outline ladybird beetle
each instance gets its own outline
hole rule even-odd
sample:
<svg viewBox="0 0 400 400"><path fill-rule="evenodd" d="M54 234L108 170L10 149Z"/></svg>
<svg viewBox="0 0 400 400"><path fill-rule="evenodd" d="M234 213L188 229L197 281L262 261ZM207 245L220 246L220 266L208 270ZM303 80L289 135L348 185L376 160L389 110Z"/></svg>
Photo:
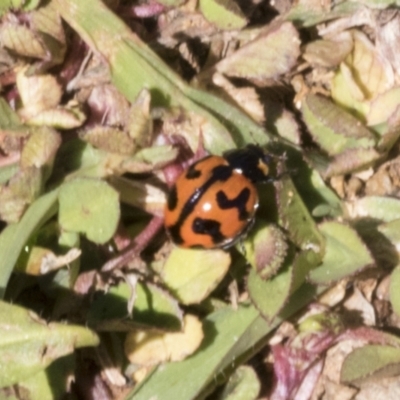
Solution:
<svg viewBox="0 0 400 400"><path fill-rule="evenodd" d="M247 148L229 151L222 156L208 156L194 163L178 177L170 191L165 210L165 225L168 233L173 242L181 247L192 248L226 248L233 245L252 225L259 202L258 193L254 183L271 181L270 167L272 158L263 152L260 147L248 144Z"/></svg>

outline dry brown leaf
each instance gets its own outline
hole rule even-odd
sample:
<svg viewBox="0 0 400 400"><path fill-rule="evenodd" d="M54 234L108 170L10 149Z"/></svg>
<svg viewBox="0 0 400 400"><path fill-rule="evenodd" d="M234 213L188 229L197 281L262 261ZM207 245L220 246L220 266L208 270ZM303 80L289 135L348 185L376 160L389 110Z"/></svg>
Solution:
<svg viewBox="0 0 400 400"><path fill-rule="evenodd" d="M23 107L18 112L20 116L24 120L28 120L47 110L57 107L60 102L62 94L62 90L55 77L49 74L28 76L26 75L27 67L23 67L17 73L17 87L22 101Z"/></svg>

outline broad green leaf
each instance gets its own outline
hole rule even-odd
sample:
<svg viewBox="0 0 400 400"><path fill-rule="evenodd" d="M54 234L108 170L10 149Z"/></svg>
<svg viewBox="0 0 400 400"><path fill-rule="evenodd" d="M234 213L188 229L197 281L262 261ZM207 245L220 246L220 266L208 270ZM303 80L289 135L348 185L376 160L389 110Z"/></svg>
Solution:
<svg viewBox="0 0 400 400"><path fill-rule="evenodd" d="M47 323L34 313L21 307L0 302L0 322L2 334L0 338L0 357L2 361L0 368L0 387L8 386L28 378L49 366L51 362L58 358L71 353L77 348L98 345L99 340L96 334L90 330L81 326L67 325L63 323Z"/></svg>
<svg viewBox="0 0 400 400"><path fill-rule="evenodd" d="M185 249L176 247L171 252L163 268L160 272L161 279L174 296L183 304L194 304L199 303L208 296L210 292L214 289L223 278L227 272L231 262L231 258L228 252L221 250L201 250Z"/></svg>
<svg viewBox="0 0 400 400"><path fill-rule="evenodd" d="M62 228L67 231L78 232L85 234L89 240L99 244L102 244L111 239L116 230L120 215L119 202L118 193L104 181L86 178L77 178L62 185L60 189L59 200L59 221Z"/></svg>
<svg viewBox="0 0 400 400"><path fill-rule="evenodd" d="M371 344L362 347L355 350L347 356L342 366L341 373L341 382L354 384L366 379L371 378L395 376L400 373L400 349L392 346Z"/></svg>
<svg viewBox="0 0 400 400"><path fill-rule="evenodd" d="M319 284L326 285L339 280L345 277L353 274L373 264L374 260L369 251L365 245L354 230L348 226L337 222L326 222L319 225L319 228L326 240L326 251L321 265L310 272L310 280Z"/></svg>
<svg viewBox="0 0 400 400"><path fill-rule="evenodd" d="M296 254L293 264L293 280L291 290L293 292L299 288L308 278L309 272L315 269L321 262L321 258L319 254L311 250L306 250Z"/></svg>
<svg viewBox="0 0 400 400"><path fill-rule="evenodd" d="M284 178L275 184L277 192L278 206L281 223L286 230L291 240L300 248L304 250L312 250L322 258L324 253L325 241L312 217L307 209L305 204L296 189L291 179Z"/></svg>
<svg viewBox="0 0 400 400"><path fill-rule="evenodd" d="M74 357L72 355L59 358L53 362L44 370L42 370L26 379L18 382L13 388L17 393L23 393L30 400L48 400L61 399L69 389L69 379L74 373ZM15 400L7 395L10 391L10 388L6 388L0 389L0 398L10 400Z"/></svg>
<svg viewBox="0 0 400 400"><path fill-rule="evenodd" d="M223 391L220 396L218 396L217 400L257 400L261 386L259 379L253 368L249 366L240 366L232 375L226 385Z"/></svg>
<svg viewBox="0 0 400 400"><path fill-rule="evenodd" d="M31 235L45 222L56 213L56 206L58 193L56 189L42 196L32 203L23 216L19 223L7 226L0 234L0 253L3 257L0 257L0 297L3 297L8 280L20 254Z"/></svg>
<svg viewBox="0 0 400 400"><path fill-rule="evenodd" d="M121 283L117 286L113 286L107 293L97 293L89 312L88 319L89 323L99 330L128 330L136 327L145 326L168 330L180 330L182 321L182 312L179 308L177 302L166 292L154 285L139 282L133 289L126 283ZM134 300L132 314L128 309L128 304L132 299Z"/></svg>
<svg viewBox="0 0 400 400"><path fill-rule="evenodd" d="M238 5L232 0L200 0L199 4L199 8L201 12L208 21L216 25L219 29L226 30L241 29L247 24L247 20L241 11Z"/></svg>
<svg viewBox="0 0 400 400"><path fill-rule="evenodd" d="M290 293L292 282L293 269L292 265L286 265L277 275L267 280L262 279L253 268L251 269L248 276L247 287L248 292L253 304L268 321L272 320L282 309L285 304L288 300Z"/></svg>

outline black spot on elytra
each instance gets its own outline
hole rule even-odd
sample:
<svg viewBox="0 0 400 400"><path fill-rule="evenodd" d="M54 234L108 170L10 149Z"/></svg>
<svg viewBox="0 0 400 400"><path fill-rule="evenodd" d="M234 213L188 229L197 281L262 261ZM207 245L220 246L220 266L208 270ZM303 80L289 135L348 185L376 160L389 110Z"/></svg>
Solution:
<svg viewBox="0 0 400 400"><path fill-rule="evenodd" d="M185 220L193 211L196 205L200 200L203 195L215 182L220 181L227 181L232 174L232 169L227 165L221 165L223 166L218 166L213 169L210 177L203 185L196 189L192 195L185 204L181 211L179 219L176 223L178 225L182 225Z"/></svg>
<svg viewBox="0 0 400 400"><path fill-rule="evenodd" d="M212 182L219 181L224 181L228 180L231 175L232 175L233 171L231 167L227 165L221 165L216 167L215 167L212 172L212 177L210 180L214 181Z"/></svg>
<svg viewBox="0 0 400 400"><path fill-rule="evenodd" d="M185 178L189 180L196 179L200 177L201 176L201 172L200 170L196 170L196 164L193 164L193 165L189 167L186 173Z"/></svg>
<svg viewBox="0 0 400 400"><path fill-rule="evenodd" d="M167 202L167 206L170 211L173 211L176 207L178 202L177 189L175 185L171 188L171 189L168 196Z"/></svg>
<svg viewBox="0 0 400 400"><path fill-rule="evenodd" d="M193 231L197 234L209 235L212 239L214 243L218 243L222 242L225 238L221 233L220 228L221 224L217 221L210 219L203 219L198 217L194 219L192 226Z"/></svg>
<svg viewBox="0 0 400 400"><path fill-rule="evenodd" d="M180 234L180 225L176 224L175 224L168 228L169 233L173 242L179 245L183 244L183 240Z"/></svg>
<svg viewBox="0 0 400 400"><path fill-rule="evenodd" d="M226 196L225 192L221 190L217 192L216 197L217 203L220 208L224 210L234 208L238 210L240 220L244 220L248 218L248 213L246 209L246 205L250 197L250 188L244 188L234 199L230 199Z"/></svg>

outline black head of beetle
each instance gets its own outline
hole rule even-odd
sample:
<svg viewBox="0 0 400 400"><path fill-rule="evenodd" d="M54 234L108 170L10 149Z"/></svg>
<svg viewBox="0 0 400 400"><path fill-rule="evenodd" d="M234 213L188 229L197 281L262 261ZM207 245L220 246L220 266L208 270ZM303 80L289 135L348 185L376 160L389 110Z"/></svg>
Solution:
<svg viewBox="0 0 400 400"><path fill-rule="evenodd" d="M227 152L223 155L233 169L239 171L250 180L255 183L260 182L267 182L274 181L276 177L274 162L275 157L265 153L259 146L250 144L245 147L246 148L231 150Z"/></svg>

